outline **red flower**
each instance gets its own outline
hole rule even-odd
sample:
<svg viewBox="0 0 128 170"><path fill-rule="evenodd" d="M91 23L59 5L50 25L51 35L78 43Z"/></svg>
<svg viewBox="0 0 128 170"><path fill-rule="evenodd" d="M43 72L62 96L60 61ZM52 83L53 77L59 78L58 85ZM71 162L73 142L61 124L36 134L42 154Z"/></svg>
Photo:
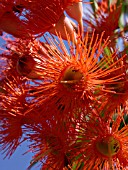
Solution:
<svg viewBox="0 0 128 170"><path fill-rule="evenodd" d="M40 54L43 55L47 56L49 53L47 45L42 45L41 43L34 40L22 40L16 39L18 40L12 41L8 40L7 43L7 48L8 50L2 54L3 60L5 60L8 66L8 69L4 70L5 75L9 74L7 75L14 74L11 72L15 72L13 73L18 75L16 76L22 76L33 79L36 79L41 77L41 72L37 72L37 67L39 67L40 61L37 57L36 55L40 56Z"/></svg>
<svg viewBox="0 0 128 170"><path fill-rule="evenodd" d="M14 152L19 145L26 139L22 137L22 136L24 132L22 126L25 124L29 124L33 123L33 120L25 114L26 110L28 107L28 103L26 100L26 90L25 85L22 80L18 77L14 76L10 76L9 78L7 77L3 80L2 87L1 87L4 91L0 92L0 122L1 120L0 127L0 151L4 153L6 158L8 156L10 157Z"/></svg>
<svg viewBox="0 0 128 170"><path fill-rule="evenodd" d="M111 46L115 47L116 41L115 41L120 34L120 36L122 35L117 32L115 32L118 28L119 16L120 18L121 13L121 9L122 5L118 6L115 4L111 4L109 8L108 1L109 0L103 0L105 1L101 1L101 3L98 3L98 9L94 12L93 13L91 12L88 14L87 15L89 19L84 19L84 24L88 24L88 26L87 30L90 32L92 32L94 29L96 34L101 34L104 30L105 32L103 38L106 39L109 35L110 39L111 41L112 39L110 46Z"/></svg>
<svg viewBox="0 0 128 170"><path fill-rule="evenodd" d="M117 58L114 59L114 63L118 62L118 67L120 64L120 69L118 71L122 76L121 75L118 79L118 74L115 70L115 72L111 72L105 79L107 78L111 79L112 77L116 77L116 79L114 81L107 84L104 84L106 85L102 88L107 92L108 89L108 93L104 93L104 98L103 95L101 100L102 102L102 113L109 112L111 113L112 112L117 108L120 106L125 107L127 99L128 99L128 94L127 85L128 87L127 71L126 72L127 68L126 59L127 55L121 54L123 55L121 56L125 55L124 56L123 60L119 63L120 57L119 58L120 54Z"/></svg>
<svg viewBox="0 0 128 170"><path fill-rule="evenodd" d="M48 168L49 169L57 169L59 170L65 168L63 167L68 167L68 164L70 164L70 160L68 158L68 153L70 146L71 142L73 142L73 140L69 139L72 137L68 135L68 124L65 123L60 121L57 122L56 120L47 120L47 123L45 120L41 122L43 123L37 124L39 125L26 126L26 128L28 132L28 139L33 143L29 145L30 151L34 152L35 154L28 169L37 163L40 163L42 167L41 169L43 170Z"/></svg>
<svg viewBox="0 0 128 170"><path fill-rule="evenodd" d="M77 133L76 145L79 145L79 149L77 153L78 154L74 154L74 158L73 160L74 164L79 162L84 165L82 166L86 169L93 169L98 170L99 168L104 169L112 169L115 167L118 169L122 168L125 170L127 169L128 161L128 135L127 137L128 131L128 126L124 126L123 128L119 130L119 128L121 121L122 121L120 117L118 116L116 120L112 122L112 128L110 124L111 120L105 123L103 119L99 119L98 117L94 119L94 118L89 119L88 122L83 120L84 121L80 121L79 126ZM73 150L71 151L74 153Z"/></svg>
<svg viewBox="0 0 128 170"><path fill-rule="evenodd" d="M23 142L22 135L23 134L21 126L22 116L18 115L12 115L6 111L1 110L2 114L0 113L1 120L0 131L1 131L0 136L0 141L1 139L0 144L1 144L0 148L0 151L5 154L5 157L10 157L14 152L19 145Z"/></svg>
<svg viewBox="0 0 128 170"><path fill-rule="evenodd" d="M56 45L53 39L51 39L51 48L49 48L51 55L40 55L36 55L37 59L41 62L38 62L38 66L36 70L38 72L40 72L41 77L38 79L42 80L38 82L35 81L32 87L33 94L30 95L35 96L33 100L34 104L32 104L30 110L34 110L38 113L40 109L44 113L43 116L48 116L61 113L62 119L65 117L72 117L76 109L80 108L84 110L85 108L89 109L99 102L102 97L110 93L113 93L113 89L107 87L110 85L116 83L123 77L121 70L123 70L123 66L121 63L125 55L121 58L115 62L112 62L118 57L117 52L111 51L108 57L105 51L106 47L108 44L108 40L105 41L103 45L102 44L103 40L102 39L103 33L101 37L96 39L94 44L91 43L94 41L94 34L92 34L92 38L89 42L88 32L84 38L84 41L78 39L78 43L74 46L69 46L70 50L67 49L60 38L60 42ZM100 61L102 54L104 56ZM116 71L116 75L112 73Z"/></svg>

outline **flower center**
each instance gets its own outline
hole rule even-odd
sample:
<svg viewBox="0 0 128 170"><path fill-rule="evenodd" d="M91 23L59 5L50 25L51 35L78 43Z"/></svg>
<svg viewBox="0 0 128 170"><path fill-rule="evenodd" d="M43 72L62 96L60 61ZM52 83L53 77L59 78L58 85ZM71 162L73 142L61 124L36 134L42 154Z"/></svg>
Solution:
<svg viewBox="0 0 128 170"><path fill-rule="evenodd" d="M96 148L100 154L101 154L105 156L110 157L115 155L119 152L120 148L120 142L118 140L111 136L103 138L101 140L96 143Z"/></svg>
<svg viewBox="0 0 128 170"><path fill-rule="evenodd" d="M82 73L79 71L80 70L73 67L68 67L62 72L62 76L60 77L62 77L60 83L61 83L68 87L70 85L74 84L78 82L82 79L83 76Z"/></svg>
<svg viewBox="0 0 128 170"><path fill-rule="evenodd" d="M34 68L36 63L32 56L28 55L22 55L24 56L20 57L17 63L17 69L18 73L24 76L28 75Z"/></svg>

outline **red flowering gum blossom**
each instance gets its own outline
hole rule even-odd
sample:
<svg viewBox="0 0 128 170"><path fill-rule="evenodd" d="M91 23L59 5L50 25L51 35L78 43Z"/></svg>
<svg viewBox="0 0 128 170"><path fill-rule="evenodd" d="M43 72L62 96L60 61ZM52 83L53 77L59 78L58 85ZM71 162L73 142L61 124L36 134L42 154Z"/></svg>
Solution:
<svg viewBox="0 0 128 170"><path fill-rule="evenodd" d="M104 38L106 39L109 35L110 36L110 40L112 40L110 45L114 47L116 43L116 38L119 37L120 34L114 30L118 29L118 23L121 12L122 5L118 6L116 4L108 6L108 0L106 1L102 1L100 5L98 5L98 10L94 13L90 12L89 16L88 14L87 14L90 19L89 20L85 18L84 19L83 23L86 24L88 24L88 30L92 32L94 29L96 34L101 34L101 32L105 31L105 33L103 37Z"/></svg>
<svg viewBox="0 0 128 170"><path fill-rule="evenodd" d="M11 116L8 115L8 119L2 119L1 121L0 132L1 130L0 137L0 145L1 143L0 151L4 153L4 154L6 153L5 157L9 157L15 152L16 148L20 145L22 136L22 130L20 122L19 117Z"/></svg>
<svg viewBox="0 0 128 170"><path fill-rule="evenodd" d="M69 160L67 154L68 151L70 147L69 143L72 143L71 136L69 136L69 132L68 125L67 126L63 125L64 122L53 120L49 122L50 124L48 125L45 120L42 120L43 124L39 125L40 124L36 125L29 126L29 131L33 131L32 135L31 133L29 137L29 138L33 139L32 145L31 143L29 146L29 147L35 154L28 169L33 168L31 167L35 164L34 163L40 162L42 167L41 169L43 170L48 169L53 169L60 170L68 166L69 162ZM43 162L41 162L45 159L47 161ZM62 125L60 128L60 124Z"/></svg>

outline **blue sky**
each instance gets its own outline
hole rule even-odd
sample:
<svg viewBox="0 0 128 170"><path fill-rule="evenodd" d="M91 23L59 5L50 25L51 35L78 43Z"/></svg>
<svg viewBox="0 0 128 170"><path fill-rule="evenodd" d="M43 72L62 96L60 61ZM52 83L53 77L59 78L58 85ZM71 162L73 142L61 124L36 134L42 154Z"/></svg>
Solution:
<svg viewBox="0 0 128 170"><path fill-rule="evenodd" d="M20 145L10 159L7 158L3 160L4 155L1 155L0 153L0 170L26 170L31 160L32 154L33 153L28 153L24 155L22 154L26 152L27 149L28 151L27 144L28 143L23 143L21 146ZM34 170L38 170L35 165L35 168L31 169Z"/></svg>

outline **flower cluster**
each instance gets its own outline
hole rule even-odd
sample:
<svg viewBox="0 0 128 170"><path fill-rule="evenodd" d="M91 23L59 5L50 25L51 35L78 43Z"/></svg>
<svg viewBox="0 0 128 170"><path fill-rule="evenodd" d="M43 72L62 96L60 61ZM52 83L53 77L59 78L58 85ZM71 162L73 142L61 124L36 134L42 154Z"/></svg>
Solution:
<svg viewBox="0 0 128 170"><path fill-rule="evenodd" d="M1 0L0 5L1 14L0 15L0 30L1 36L6 42L4 46L0 48L2 52L0 56L0 150L6 157L10 157L15 151L24 141L28 141L28 152L34 152L32 160L28 166L29 170L35 165L40 166L41 170L115 170L127 170L128 166L128 74L128 47L127 24L123 20L122 15L126 17L127 2L119 0L110 2L109 0L94 1L66 0Z"/></svg>

